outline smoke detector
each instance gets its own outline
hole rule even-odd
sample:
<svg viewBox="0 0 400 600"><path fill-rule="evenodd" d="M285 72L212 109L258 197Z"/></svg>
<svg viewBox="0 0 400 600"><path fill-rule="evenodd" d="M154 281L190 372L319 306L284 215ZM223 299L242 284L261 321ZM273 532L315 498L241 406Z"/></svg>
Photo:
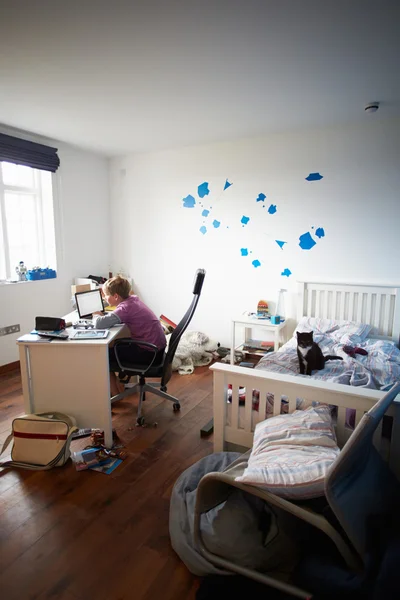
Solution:
<svg viewBox="0 0 400 600"><path fill-rule="evenodd" d="M379 106L379 102L371 102L373 103L369 103L364 107L365 112L369 114L374 113L378 110Z"/></svg>

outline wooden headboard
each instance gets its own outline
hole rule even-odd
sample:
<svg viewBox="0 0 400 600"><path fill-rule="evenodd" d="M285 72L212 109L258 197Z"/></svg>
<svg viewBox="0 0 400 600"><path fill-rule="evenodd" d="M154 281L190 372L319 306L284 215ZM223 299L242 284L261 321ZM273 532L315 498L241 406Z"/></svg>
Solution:
<svg viewBox="0 0 400 600"><path fill-rule="evenodd" d="M298 282L298 321L302 316L354 321L372 325L371 336L391 340L398 344L400 333L400 287L369 285L335 284L330 283Z"/></svg>

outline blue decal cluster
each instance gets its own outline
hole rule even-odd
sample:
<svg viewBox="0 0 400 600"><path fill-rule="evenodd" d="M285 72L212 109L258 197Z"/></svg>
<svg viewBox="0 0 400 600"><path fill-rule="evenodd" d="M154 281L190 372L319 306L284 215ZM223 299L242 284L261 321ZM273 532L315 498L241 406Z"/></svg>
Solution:
<svg viewBox="0 0 400 600"><path fill-rule="evenodd" d="M257 198L256 201L257 202L264 202L266 198L266 195L262 193L260 193Z"/></svg>
<svg viewBox="0 0 400 600"><path fill-rule="evenodd" d="M241 248L241 255L244 256L248 256L249 253L247 248Z"/></svg>
<svg viewBox="0 0 400 600"><path fill-rule="evenodd" d="M287 243L288 242L277 240L275 240L278 245L281 249L283 249L283 245Z"/></svg>
<svg viewBox="0 0 400 600"><path fill-rule="evenodd" d="M271 214L272 214L276 213L277 209L276 205L271 204L268 209L268 213Z"/></svg>
<svg viewBox="0 0 400 600"><path fill-rule="evenodd" d="M202 216L205 217L207 217L208 216L210 211L206 209L205 208L202 212Z"/></svg>
<svg viewBox="0 0 400 600"><path fill-rule="evenodd" d="M291 269L285 268L283 272L280 274L283 276L289 277L292 273L290 270Z"/></svg>
<svg viewBox="0 0 400 600"><path fill-rule="evenodd" d="M244 226L245 225L249 222L250 218L245 216L242 216L241 222Z"/></svg>
<svg viewBox="0 0 400 600"><path fill-rule="evenodd" d="M261 266L261 265L260 261L256 259L257 260L252 261L252 265L256 268Z"/></svg>
<svg viewBox="0 0 400 600"><path fill-rule="evenodd" d="M325 236L325 233L323 228L317 228L316 232L315 233L318 238L321 238Z"/></svg>
<svg viewBox="0 0 400 600"><path fill-rule="evenodd" d="M199 230L203 235L206 234L207 230L208 229L204 226L201 226Z"/></svg>

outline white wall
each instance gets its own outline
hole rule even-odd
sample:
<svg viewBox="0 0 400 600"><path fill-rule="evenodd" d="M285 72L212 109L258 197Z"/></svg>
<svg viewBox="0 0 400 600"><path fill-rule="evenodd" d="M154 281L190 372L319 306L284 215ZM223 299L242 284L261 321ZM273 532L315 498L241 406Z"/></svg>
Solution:
<svg viewBox="0 0 400 600"><path fill-rule="evenodd" d="M71 310L71 286L75 276L100 275L107 275L110 258L109 196L108 159L59 142L47 140L1 127L1 132L48 144L57 147L60 160L60 167L55 176L55 197L56 242L58 249L57 279L17 284L0 285L0 327L20 323L22 334L34 329L36 315L61 316ZM19 334L0 337L0 366L18 360L18 352L16 341ZM29 264L29 257L20 257L24 262Z"/></svg>
<svg viewBox="0 0 400 600"><path fill-rule="evenodd" d="M362 126L306 131L170 151L127 156L111 160L112 246L114 269L123 269L133 277L135 290L157 314L163 313L173 320L179 320L191 299L191 285L196 267L204 267L207 271L203 294L191 327L206 332L229 345L230 317L246 310L255 310L259 298L275 303L278 288L287 287L286 312L288 317L295 317L293 290L297 280L356 282L400 283L399 255L400 191L400 121L371 121ZM298 237L313 227L324 227L325 234L311 250L301 250ZM197 186L205 181L209 182L210 194L201 200L197 193ZM213 207L207 220L202 218L198 200ZM193 194L197 203L195 208L183 208L183 198ZM323 179L313 183L304 179L311 172L321 172ZM241 247L252 249L251 258L241 256ZM261 192L266 195L265 208L256 199ZM204 236L198 231L204 220L209 229ZM243 215L252 217L244 228L239 221ZM209 225L215 217L222 223L217 230ZM293 271L289 279L280 275L285 267ZM268 214L269 204L278 206L275 215ZM258 257L262 267L254 268L250 262ZM226 177L234 184L223 193ZM281 251L274 239L288 242Z"/></svg>

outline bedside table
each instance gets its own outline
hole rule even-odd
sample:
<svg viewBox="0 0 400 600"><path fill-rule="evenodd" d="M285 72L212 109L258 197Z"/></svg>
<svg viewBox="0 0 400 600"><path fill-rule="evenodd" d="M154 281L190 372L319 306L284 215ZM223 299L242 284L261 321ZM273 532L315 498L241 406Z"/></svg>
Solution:
<svg viewBox="0 0 400 600"><path fill-rule="evenodd" d="M251 330L254 328L262 329L266 331L270 331L274 333L274 351L279 350L280 335L285 329L286 325L286 321L276 325L271 324L270 320L259 319L255 317L242 315L242 316L232 319L231 341L230 364L234 364L234 352L245 344L246 341L252 338ZM244 342L236 346L236 330L237 326L241 326L245 328Z"/></svg>

